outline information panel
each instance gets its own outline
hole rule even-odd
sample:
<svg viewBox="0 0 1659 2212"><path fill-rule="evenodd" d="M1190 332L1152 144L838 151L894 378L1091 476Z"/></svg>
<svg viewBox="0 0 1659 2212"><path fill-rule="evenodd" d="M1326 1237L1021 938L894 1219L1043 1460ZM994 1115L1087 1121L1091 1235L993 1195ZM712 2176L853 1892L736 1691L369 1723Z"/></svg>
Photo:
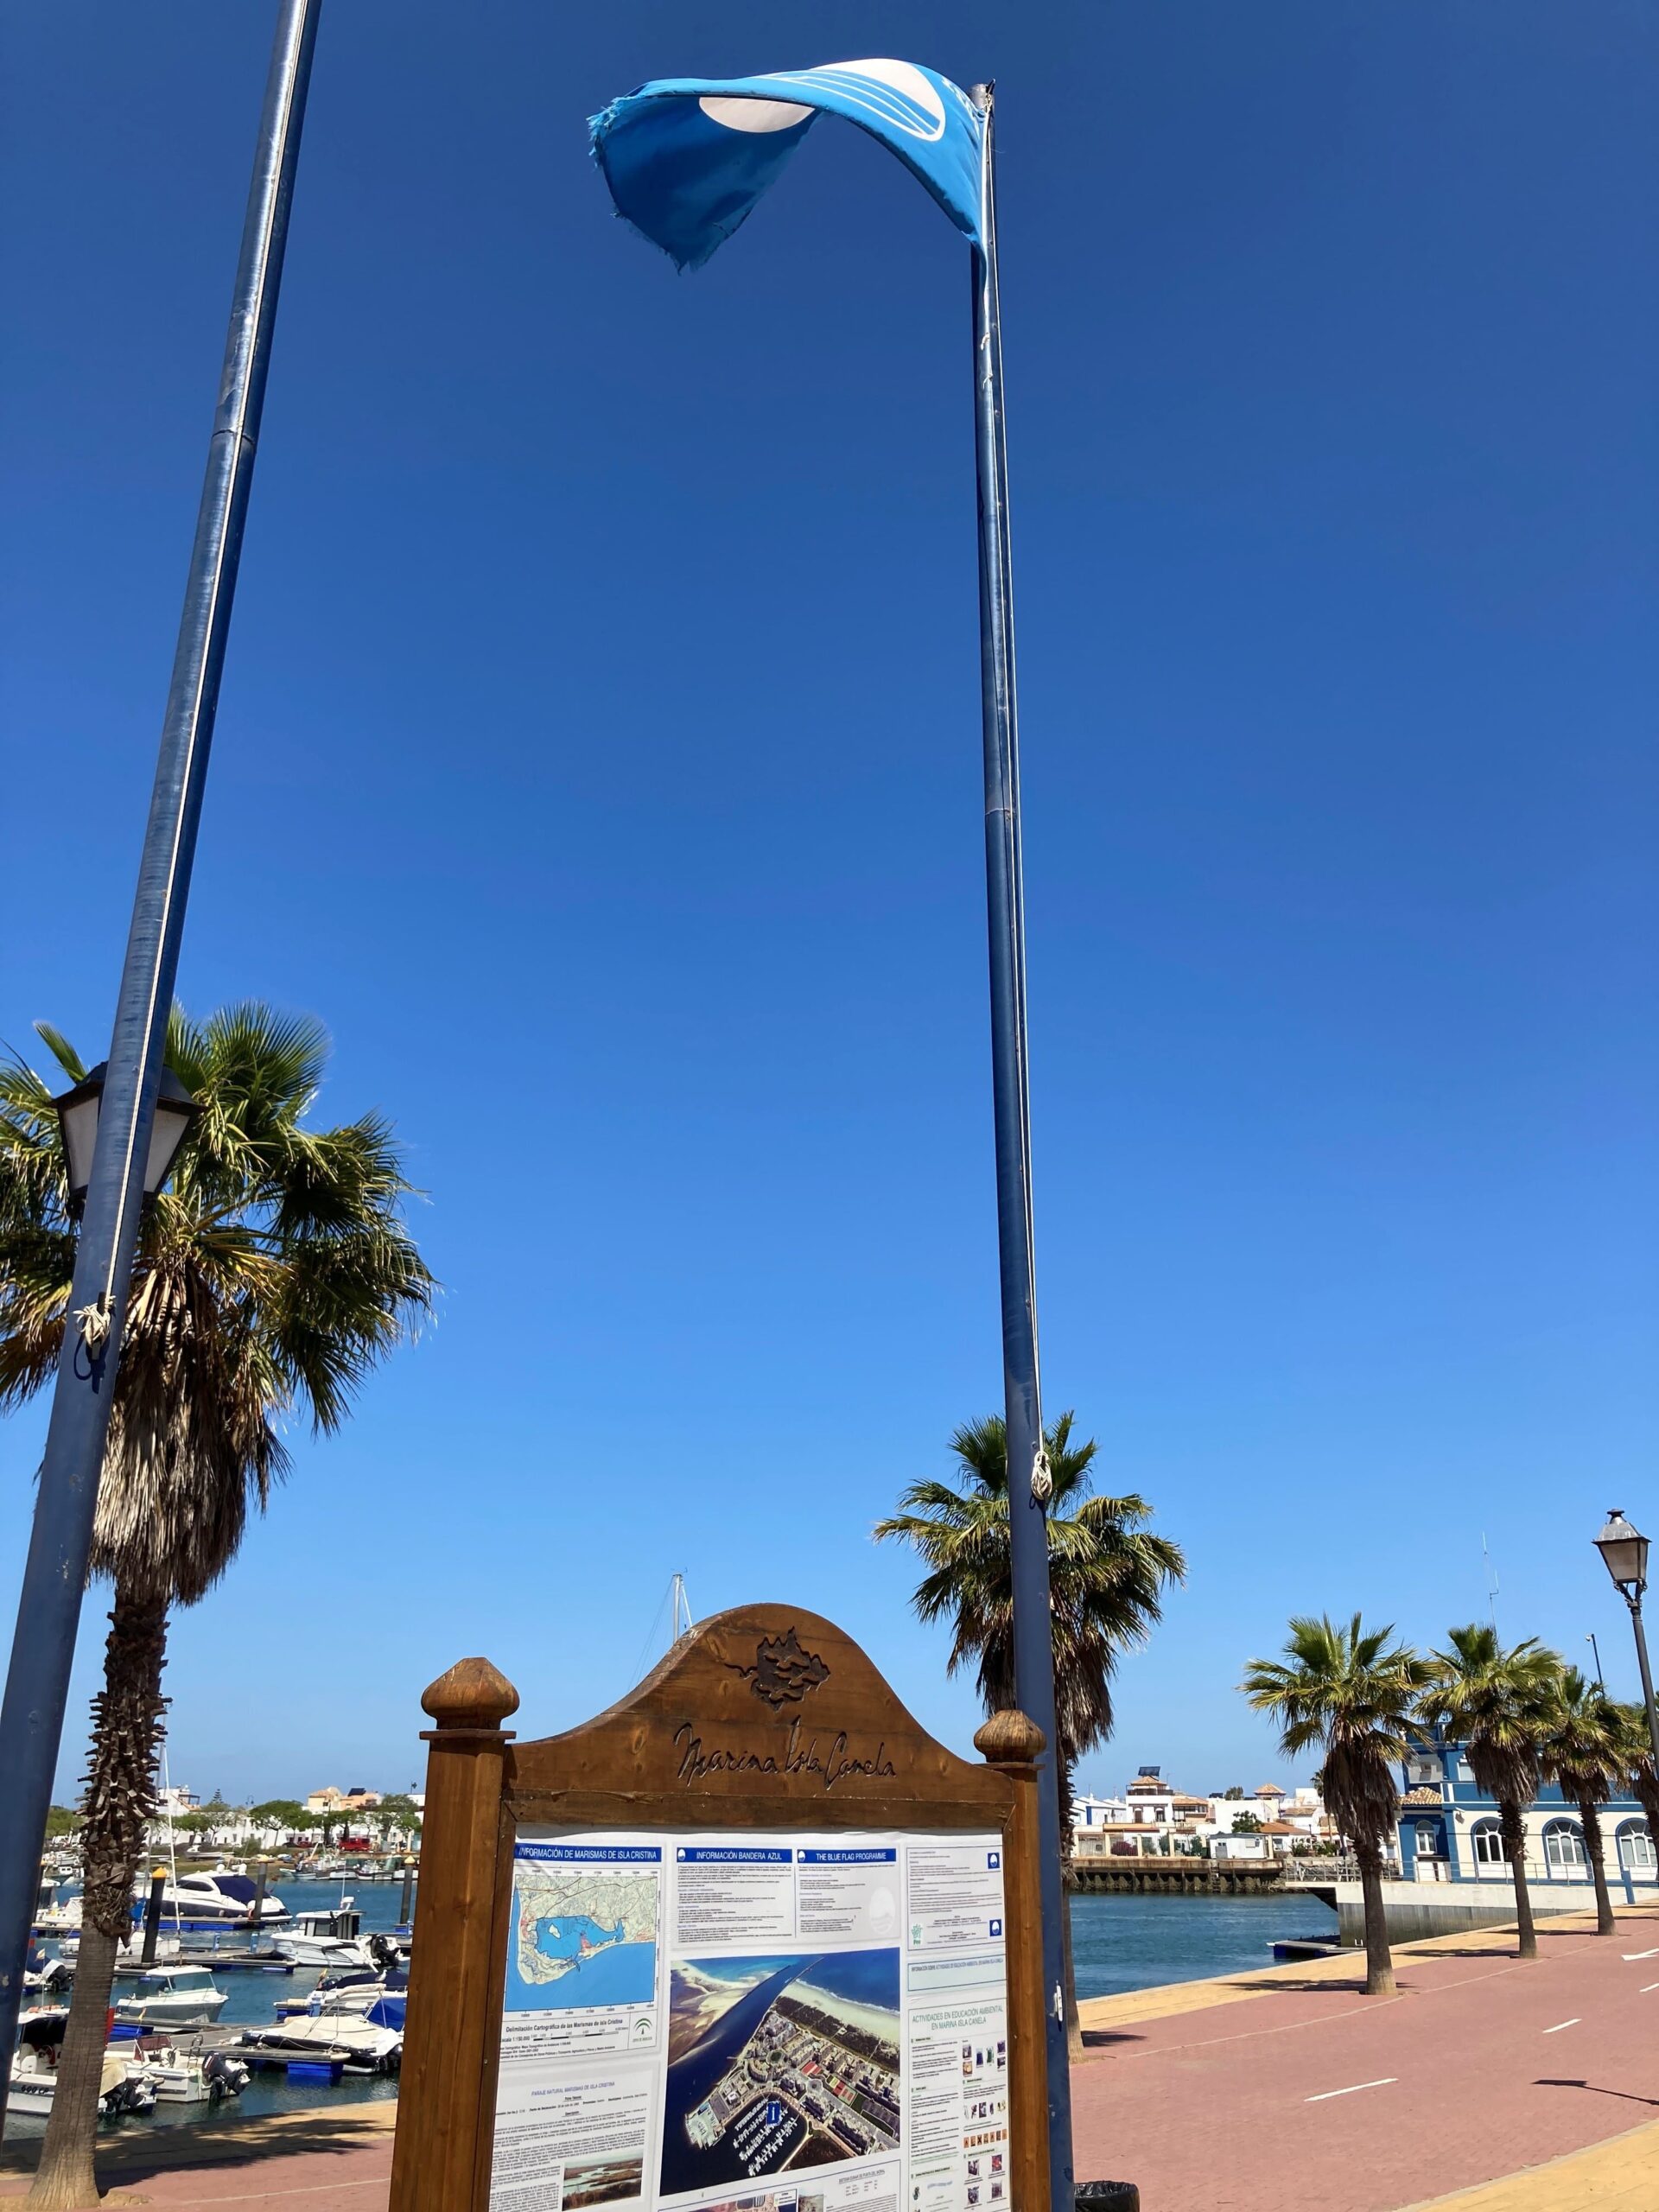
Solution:
<svg viewBox="0 0 1659 2212"><path fill-rule="evenodd" d="M515 1845L490 2205L493 2212L557 2212L592 2206L684 2208L691 2212L985 2212L1009 2202L1008 2063L1001 1836L993 1832L591 1831L520 1827Z"/></svg>

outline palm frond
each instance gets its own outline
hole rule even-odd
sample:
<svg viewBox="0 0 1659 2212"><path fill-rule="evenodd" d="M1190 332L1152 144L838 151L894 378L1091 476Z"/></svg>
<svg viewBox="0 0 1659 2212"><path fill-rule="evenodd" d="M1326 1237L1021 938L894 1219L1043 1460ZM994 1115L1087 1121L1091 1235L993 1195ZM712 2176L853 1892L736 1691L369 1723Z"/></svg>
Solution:
<svg viewBox="0 0 1659 2212"><path fill-rule="evenodd" d="M124 1330L94 1532L93 1569L161 1603L192 1602L215 1581L238 1548L251 1510L261 1510L288 1465L279 1427L295 1412L323 1433L340 1426L365 1377L429 1312L436 1287L401 1216L410 1189L391 1124L374 1114L329 1128L305 1125L327 1063L328 1037L320 1023L250 1001L221 1009L200 1025L175 1007L168 1027L167 1060L201 1106L167 1188L144 1211ZM50 1085L16 1058L0 1063L0 1406L21 1403L52 1378L60 1353L76 1245ZM49 1026L37 1025L56 1062L73 1076L85 1067L73 1046Z"/></svg>
<svg viewBox="0 0 1659 2212"><path fill-rule="evenodd" d="M1145 1529L1151 1510L1141 1497L1107 1497L1090 1491L1096 1442L1072 1443L1074 1416L1069 1410L1047 1427L1045 1440L1055 1483L1046 1515L1059 1750L1064 1768L1105 1739L1112 1726L1110 1681L1122 1650L1143 1643L1160 1617L1164 1591L1185 1575L1180 1547ZM988 1711L1014 1703L1012 1580L1006 1434L1002 1417L993 1415L960 1426L950 1441L958 1464L955 1484L923 1478L906 1487L898 1513L875 1524L874 1538L909 1543L928 1570L912 1597L918 1618L952 1623L949 1671L974 1669L980 1694Z"/></svg>
<svg viewBox="0 0 1659 2212"><path fill-rule="evenodd" d="M1448 1631L1449 1649L1432 1654L1429 1681L1421 1700L1421 1718L1460 1744L1481 1790L1507 1808L1525 1807L1536 1796L1540 1779L1541 1750L1564 1670L1560 1657L1531 1637L1505 1649L1492 1626L1475 1622Z"/></svg>
<svg viewBox="0 0 1659 2212"><path fill-rule="evenodd" d="M1376 1848L1391 1830L1399 1800L1393 1767L1404 1757L1427 1667L1408 1646L1395 1643L1392 1625L1367 1630L1357 1611L1346 1624L1333 1623L1328 1616L1293 1616L1281 1659L1247 1662L1240 1688L1251 1707L1279 1723L1281 1751L1294 1758L1317 1745L1323 1749L1323 1794L1341 1831L1357 1848Z"/></svg>

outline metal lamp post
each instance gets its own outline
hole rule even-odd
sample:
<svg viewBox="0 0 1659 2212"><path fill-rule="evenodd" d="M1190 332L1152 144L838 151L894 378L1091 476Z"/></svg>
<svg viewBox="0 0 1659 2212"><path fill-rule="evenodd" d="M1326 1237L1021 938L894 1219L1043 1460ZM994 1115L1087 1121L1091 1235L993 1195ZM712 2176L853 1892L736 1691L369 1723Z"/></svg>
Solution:
<svg viewBox="0 0 1659 2212"><path fill-rule="evenodd" d="M1642 1616L1641 1601L1647 1580L1649 1541L1625 1519L1622 1509L1610 1509L1608 1522L1594 1541L1613 1582L1624 1598L1631 1615L1649 1734L1656 1765L1659 1765L1659 1721Z"/></svg>
<svg viewBox="0 0 1659 2212"><path fill-rule="evenodd" d="M71 1177L83 1177L84 1209L0 1722L0 2055L12 2050L36 1897L39 1858L63 1726L142 1202L159 1160L160 1182L182 1135L176 1097L163 1102L162 1059L258 436L296 162L321 0L281 0L234 290L227 341L107 1064L60 1103ZM0 2120L3 2115L9 2069L0 2065Z"/></svg>

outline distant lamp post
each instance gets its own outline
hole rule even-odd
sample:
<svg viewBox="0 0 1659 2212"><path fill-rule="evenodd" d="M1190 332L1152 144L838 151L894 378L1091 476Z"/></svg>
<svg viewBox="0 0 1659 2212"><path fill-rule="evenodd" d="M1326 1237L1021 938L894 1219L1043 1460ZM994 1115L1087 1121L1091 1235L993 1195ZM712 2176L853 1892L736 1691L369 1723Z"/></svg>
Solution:
<svg viewBox="0 0 1659 2212"><path fill-rule="evenodd" d="M78 1206L84 1199L89 1185L107 1065L100 1062L79 1084L54 1100L60 1122L71 1199ZM185 1138L201 1109L171 1071L162 1068L143 1179L144 1195L153 1197L164 1183Z"/></svg>
<svg viewBox="0 0 1659 2212"><path fill-rule="evenodd" d="M1624 1518L1622 1509L1610 1509L1609 1520L1595 1541L1613 1582L1625 1599L1631 1614L1649 1734L1656 1765L1659 1767L1659 1711L1656 1707L1640 1605L1646 1582L1649 1542Z"/></svg>

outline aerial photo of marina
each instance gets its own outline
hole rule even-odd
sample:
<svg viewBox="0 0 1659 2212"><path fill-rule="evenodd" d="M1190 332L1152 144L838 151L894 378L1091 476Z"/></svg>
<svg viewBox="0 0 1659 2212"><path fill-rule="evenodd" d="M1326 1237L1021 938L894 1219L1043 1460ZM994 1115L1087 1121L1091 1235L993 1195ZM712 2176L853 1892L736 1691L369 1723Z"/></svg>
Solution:
<svg viewBox="0 0 1659 2212"><path fill-rule="evenodd" d="M671 1973L670 2047L661 2183L664 2196L897 2149L900 2139L899 1953L886 1948L836 1955L677 1960Z"/></svg>

